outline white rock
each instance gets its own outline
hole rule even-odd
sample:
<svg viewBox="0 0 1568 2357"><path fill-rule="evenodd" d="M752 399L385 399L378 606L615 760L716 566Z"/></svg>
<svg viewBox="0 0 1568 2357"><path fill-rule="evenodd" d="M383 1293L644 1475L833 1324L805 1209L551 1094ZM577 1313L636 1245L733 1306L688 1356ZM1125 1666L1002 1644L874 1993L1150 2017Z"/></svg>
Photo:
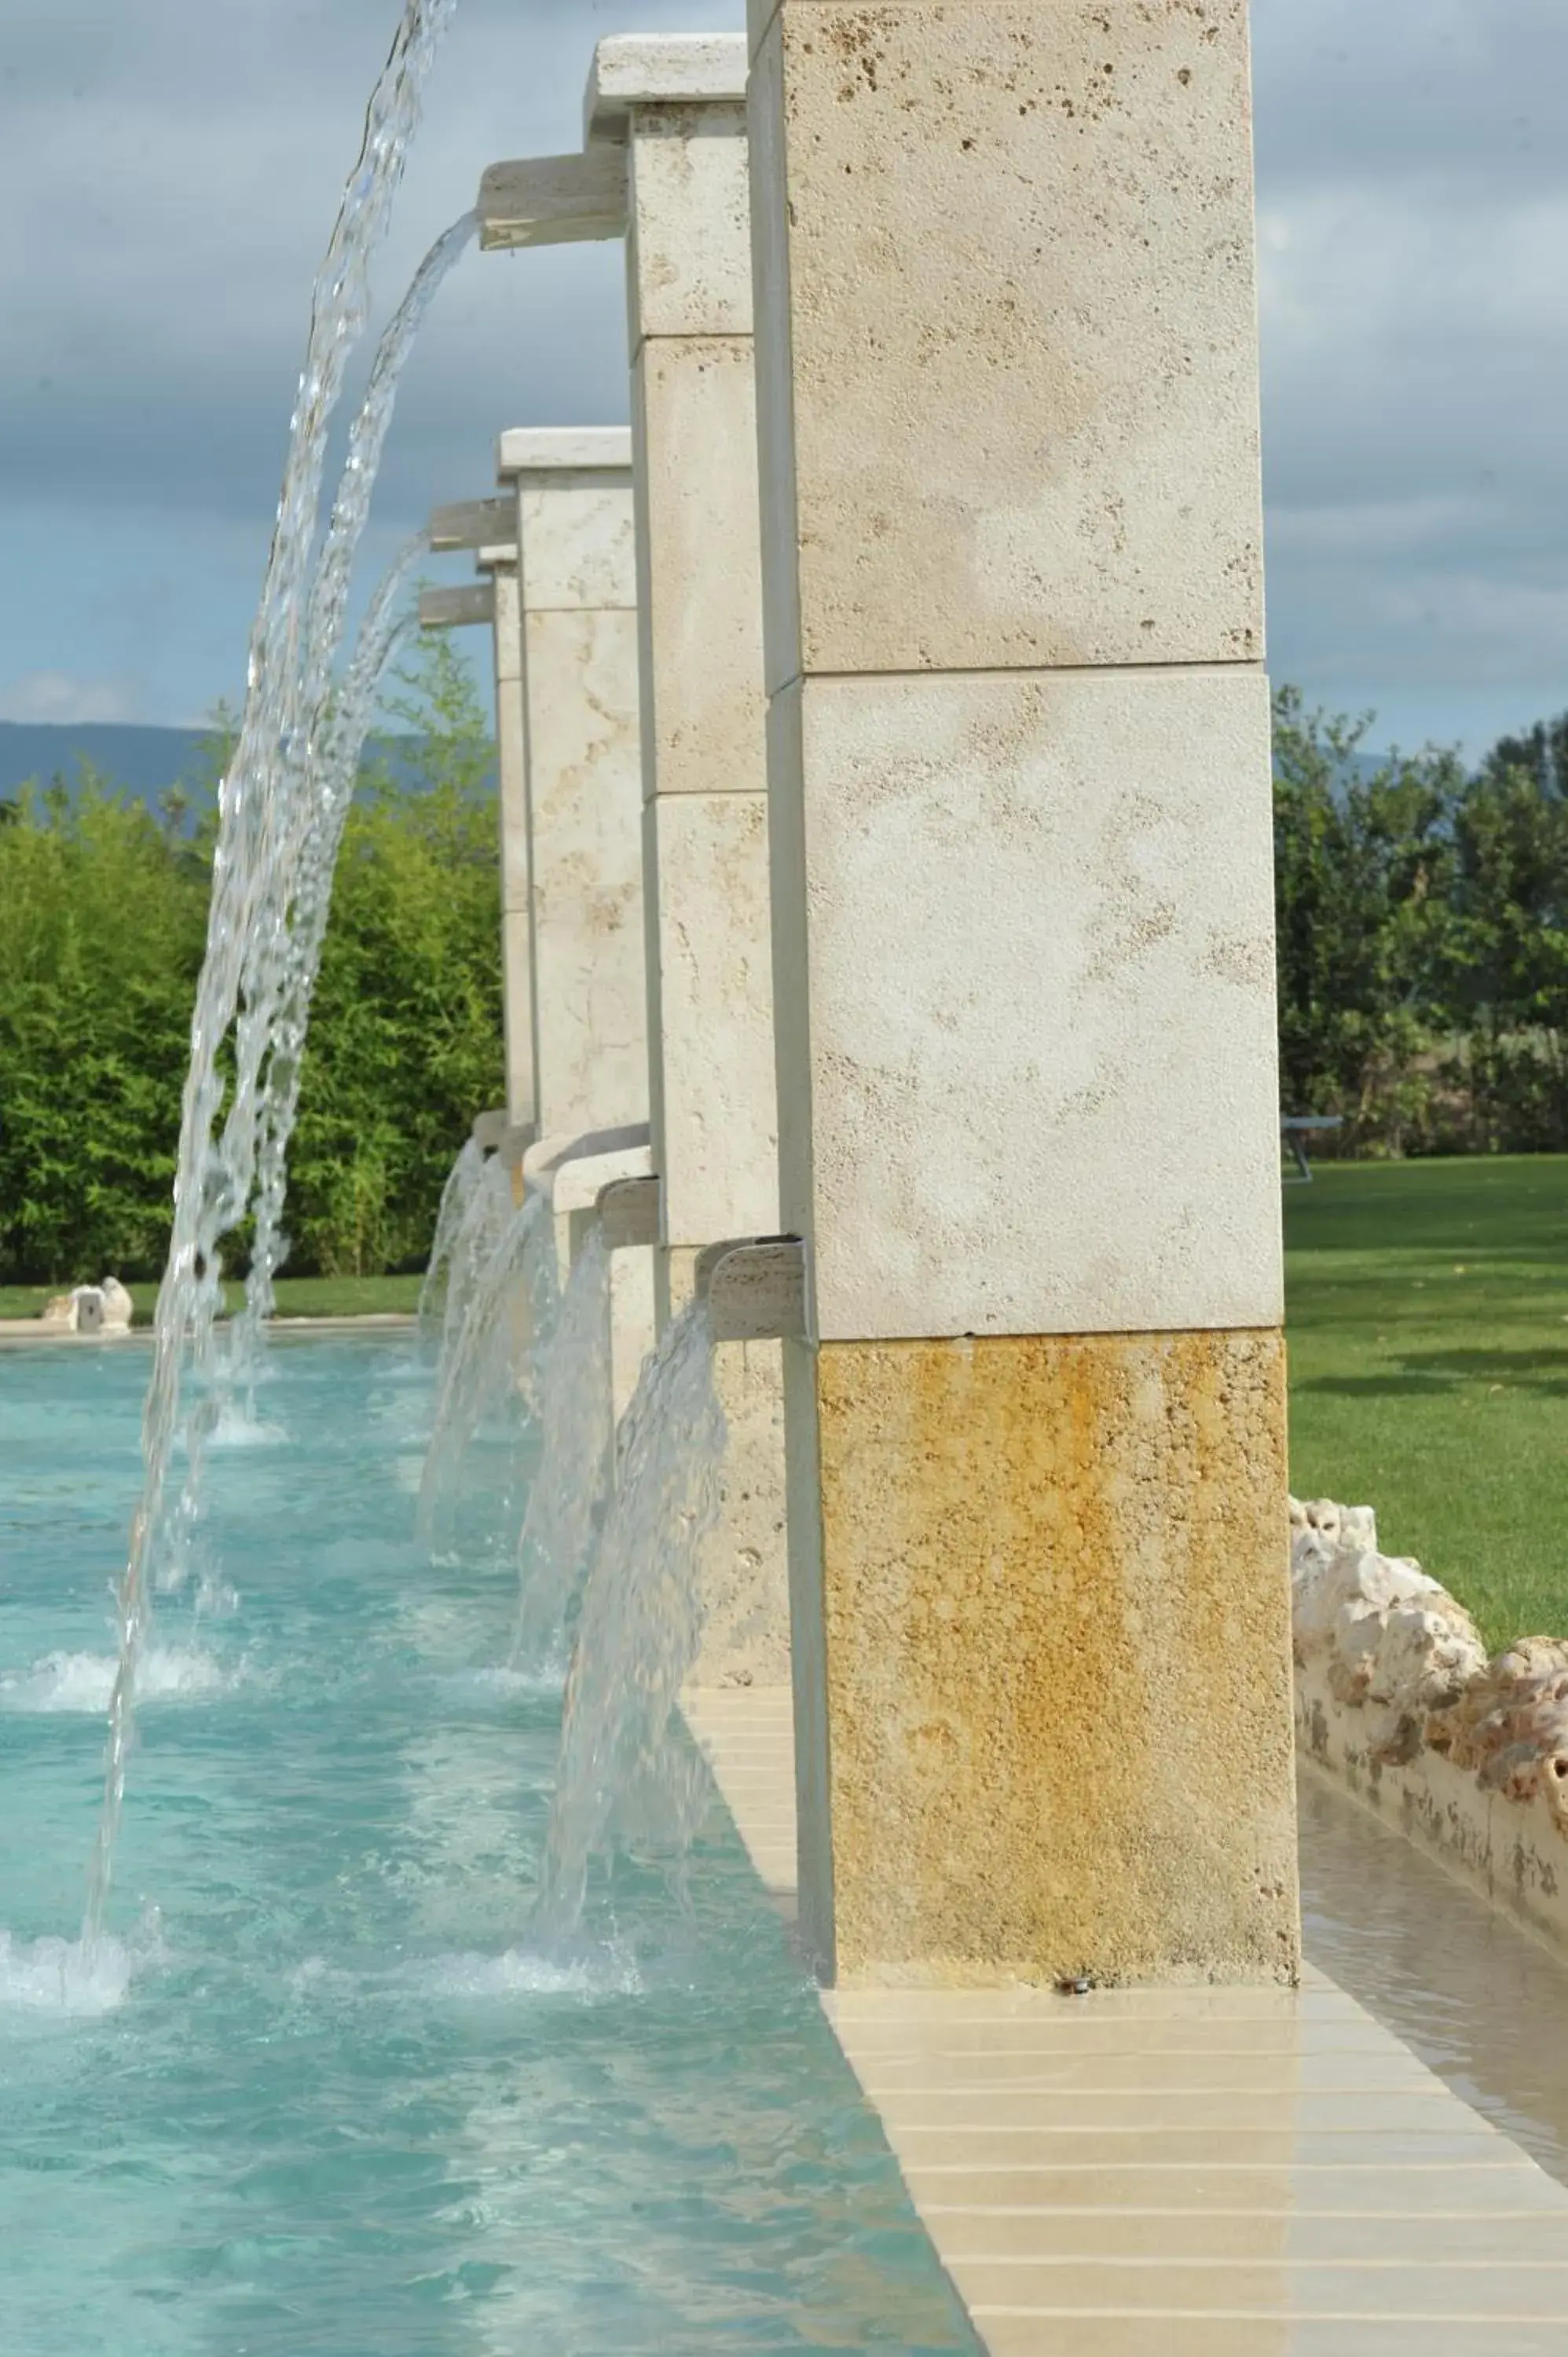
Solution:
<svg viewBox="0 0 1568 2357"><path fill-rule="evenodd" d="M105 1276L99 1290L102 1299L104 1329L111 1331L128 1331L133 1322L134 1306L131 1295L115 1276Z"/></svg>

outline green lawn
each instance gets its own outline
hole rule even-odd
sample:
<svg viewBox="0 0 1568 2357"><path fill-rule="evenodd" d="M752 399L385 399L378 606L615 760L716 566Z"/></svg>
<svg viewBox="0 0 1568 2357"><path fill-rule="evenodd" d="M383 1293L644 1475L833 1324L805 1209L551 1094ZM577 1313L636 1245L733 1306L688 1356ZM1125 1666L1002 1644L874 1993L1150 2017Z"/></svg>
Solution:
<svg viewBox="0 0 1568 2357"><path fill-rule="evenodd" d="M422 1278L417 1275L363 1278L279 1278L275 1287L279 1315L285 1317L341 1317L389 1312L410 1313L416 1307ZM62 1287L0 1286L0 1318L24 1318L38 1316L49 1296ZM138 1325L151 1320L157 1290L156 1283L130 1285ZM231 1286L226 1289L231 1308L242 1299L242 1286Z"/></svg>
<svg viewBox="0 0 1568 2357"><path fill-rule="evenodd" d="M1292 1372L1292 1485L1297 1495L1374 1505L1384 1551L1413 1555L1472 1609L1493 1648L1528 1632L1568 1633L1568 1156L1318 1167L1313 1186L1286 1189L1287 1298Z"/></svg>

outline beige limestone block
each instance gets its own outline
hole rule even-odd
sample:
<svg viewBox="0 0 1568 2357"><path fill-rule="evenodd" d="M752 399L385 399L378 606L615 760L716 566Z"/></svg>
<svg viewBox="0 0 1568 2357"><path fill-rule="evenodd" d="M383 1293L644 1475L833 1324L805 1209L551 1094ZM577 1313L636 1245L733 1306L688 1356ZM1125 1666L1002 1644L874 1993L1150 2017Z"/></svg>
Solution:
<svg viewBox="0 0 1568 2357"><path fill-rule="evenodd" d="M822 1346L805 1439L820 1459L821 1530L791 1531L793 1613L826 1698L814 1774L827 1802L815 1826L802 1811L802 1910L824 1906L822 1813L830 1820L837 1970L847 1980L1291 1981L1298 1969L1285 1516L1283 1343L1276 1334L1208 1333Z"/></svg>
<svg viewBox="0 0 1568 2357"><path fill-rule="evenodd" d="M515 427L503 429L496 443L497 477L503 478L522 473L585 472L629 468L631 462L630 433L627 426L607 427Z"/></svg>
<svg viewBox="0 0 1568 2357"><path fill-rule="evenodd" d="M597 44L585 97L584 120L585 145L624 139L631 109L658 104L693 104L743 101L746 91L747 50L745 35L722 32L700 34L621 35L608 36Z"/></svg>
<svg viewBox="0 0 1568 2357"><path fill-rule="evenodd" d="M518 524L523 600L525 610L631 608L637 598L633 501L629 468L622 479L604 469L578 473L564 469L542 475L519 474L517 490Z"/></svg>
<svg viewBox="0 0 1568 2357"><path fill-rule="evenodd" d="M774 700L774 818L783 1225L811 1240L818 1333L830 1339L1268 1326L1282 1317L1268 695L1262 673L1233 669L811 681Z"/></svg>
<svg viewBox="0 0 1568 2357"><path fill-rule="evenodd" d="M635 616L626 610L565 610L528 614L524 639L530 751L530 852L539 1119L544 1131L585 1132L635 1121L647 1110L646 965L642 918L639 730Z"/></svg>
<svg viewBox="0 0 1568 2357"><path fill-rule="evenodd" d="M510 1124L520 1125L536 1121L536 1100L531 920L527 909L503 909L501 922L504 1035L507 1083L507 1116Z"/></svg>
<svg viewBox="0 0 1568 2357"><path fill-rule="evenodd" d="M509 1117L515 1124L537 1118L532 1007L532 960L530 922L526 722L521 669L521 621L517 568L497 565L492 573L494 683L498 757L502 911L503 1003ZM521 928L508 925L505 917L522 910L525 920Z"/></svg>
<svg viewBox="0 0 1568 2357"><path fill-rule="evenodd" d="M784 0L758 48L752 86L759 371L790 399L765 398L764 474L799 598L770 597L769 686L806 673L1261 660L1262 630L1250 81L1245 0L1163 0L1110 9L1100 0L972 0L872 7Z"/></svg>
<svg viewBox="0 0 1568 2357"><path fill-rule="evenodd" d="M751 334L752 297L746 113L742 102L640 106L633 110L630 145L630 228L627 248L632 349L644 338Z"/></svg>
<svg viewBox="0 0 1568 2357"><path fill-rule="evenodd" d="M654 1042L652 1116L656 1167L662 1182L665 1243L699 1246L730 1237L778 1232L776 1082L773 1049L766 794L759 793L659 795L644 811L649 965L648 1034Z"/></svg>
<svg viewBox="0 0 1568 2357"><path fill-rule="evenodd" d="M767 778L760 608L761 582L755 404L750 339L702 338L646 343L633 371L633 392L640 458L637 480L645 696L645 792L661 794L764 791Z"/></svg>
<svg viewBox="0 0 1568 2357"><path fill-rule="evenodd" d="M695 1687L788 1685L790 1674L788 1550L785 1524L785 1443L782 1359L779 1343L725 1343L714 1346L714 1382L726 1424L719 1521L704 1545L699 1570L703 1600L703 1638L690 1682ZM659 1277L663 1318L691 1299L696 1254L693 1249L660 1252Z"/></svg>

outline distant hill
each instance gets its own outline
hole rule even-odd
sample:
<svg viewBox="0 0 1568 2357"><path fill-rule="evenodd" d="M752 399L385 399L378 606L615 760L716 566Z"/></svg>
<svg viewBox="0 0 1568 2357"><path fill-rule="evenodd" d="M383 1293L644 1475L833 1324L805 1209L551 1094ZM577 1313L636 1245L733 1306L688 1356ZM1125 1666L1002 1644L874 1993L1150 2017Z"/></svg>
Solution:
<svg viewBox="0 0 1568 2357"><path fill-rule="evenodd" d="M137 800L154 801L171 785L193 782L204 774L204 730L115 724L28 724L0 721L0 799L6 799L28 780L47 782L58 774L72 788L79 782L83 762L90 764L114 789ZM409 738L373 738L366 751L385 758L395 779L410 783Z"/></svg>
<svg viewBox="0 0 1568 2357"><path fill-rule="evenodd" d="M141 800L154 797L171 785L194 780L202 771L202 731L113 724L34 724L0 722L0 797L9 796L26 780L47 782L57 774L74 786L85 760L119 789Z"/></svg>

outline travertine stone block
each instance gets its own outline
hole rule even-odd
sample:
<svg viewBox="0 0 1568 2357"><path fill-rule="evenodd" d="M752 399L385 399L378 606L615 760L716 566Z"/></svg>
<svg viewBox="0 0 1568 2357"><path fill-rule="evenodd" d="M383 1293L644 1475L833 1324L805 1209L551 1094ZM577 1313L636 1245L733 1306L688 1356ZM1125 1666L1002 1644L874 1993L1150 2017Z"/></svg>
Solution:
<svg viewBox="0 0 1568 2357"><path fill-rule="evenodd" d="M1248 45L1244 0L1165 0L1109 9L1099 0L918 0L877 7L783 0L758 47L753 79L759 365L767 408L788 393L787 423L763 436L768 495L789 522L773 553L793 576L789 596L770 597L769 686L805 673L1261 660L1262 623Z"/></svg>
<svg viewBox="0 0 1568 2357"><path fill-rule="evenodd" d="M503 1000L509 1117L516 1125L537 1119L532 956L527 924L518 932L505 927L505 912L529 909L527 751L521 654L521 619L517 564L498 563L487 567L491 596L503 923Z"/></svg>
<svg viewBox="0 0 1568 2357"><path fill-rule="evenodd" d="M637 601L633 504L629 477L622 480L599 473L563 470L551 475L522 473L518 477L518 522L524 605L528 610L632 608Z"/></svg>
<svg viewBox="0 0 1568 2357"><path fill-rule="evenodd" d="M524 634L530 764L530 842L540 1123L546 1131L588 1131L637 1119L647 1103L646 961L642 915L639 734L635 614L623 608L529 611Z"/></svg>
<svg viewBox="0 0 1568 2357"><path fill-rule="evenodd" d="M818 1799L803 1814L802 1911L809 1943L847 1980L1291 1980L1298 1971L1284 1480L1283 1346L1277 1333L1207 1334L825 1344L815 1361L813 1418L791 1421L791 1453L807 1432L819 1455L821 1516L791 1516L793 1606L800 1652L822 1677L825 1717L797 1725L803 1781ZM831 1889L820 1853L831 1835Z"/></svg>
<svg viewBox="0 0 1568 2357"><path fill-rule="evenodd" d="M639 424L638 502L645 713L645 791L650 794L765 791L767 773L760 608L761 587L755 401L749 338L665 339L644 345L634 366L634 404Z"/></svg>
<svg viewBox="0 0 1568 2357"><path fill-rule="evenodd" d="M632 112L630 147L631 226L628 248L628 280L632 350L645 338L752 334L752 298L746 108L743 100L735 103L634 108Z"/></svg>
<svg viewBox="0 0 1568 2357"><path fill-rule="evenodd" d="M1268 699L1262 674L1242 669L811 681L775 700L774 816L781 922L778 940L783 1224L811 1239L818 1331L827 1339L998 1332L1041 1333L1271 1325L1282 1317Z"/></svg>
<svg viewBox="0 0 1568 2357"><path fill-rule="evenodd" d="M644 808L645 872L654 895L648 907L650 1034L659 1042L652 1114L655 1162L662 1181L666 1244L698 1246L733 1235L775 1232L778 1226L777 1134L769 948L767 797L764 793L660 794Z"/></svg>
<svg viewBox="0 0 1568 2357"><path fill-rule="evenodd" d="M496 443L497 477L505 478L529 472L564 474L627 469L632 461L628 426L559 427L530 427L504 428Z"/></svg>
<svg viewBox="0 0 1568 2357"><path fill-rule="evenodd" d="M597 44L583 105L586 143L625 140L632 110L655 104L677 106L725 105L745 99L748 59L745 35L713 31L702 34L626 35L607 37Z"/></svg>
<svg viewBox="0 0 1568 2357"><path fill-rule="evenodd" d="M503 1012L509 1121L517 1125L536 1121L531 915L526 905L520 909L503 909L501 921Z"/></svg>

